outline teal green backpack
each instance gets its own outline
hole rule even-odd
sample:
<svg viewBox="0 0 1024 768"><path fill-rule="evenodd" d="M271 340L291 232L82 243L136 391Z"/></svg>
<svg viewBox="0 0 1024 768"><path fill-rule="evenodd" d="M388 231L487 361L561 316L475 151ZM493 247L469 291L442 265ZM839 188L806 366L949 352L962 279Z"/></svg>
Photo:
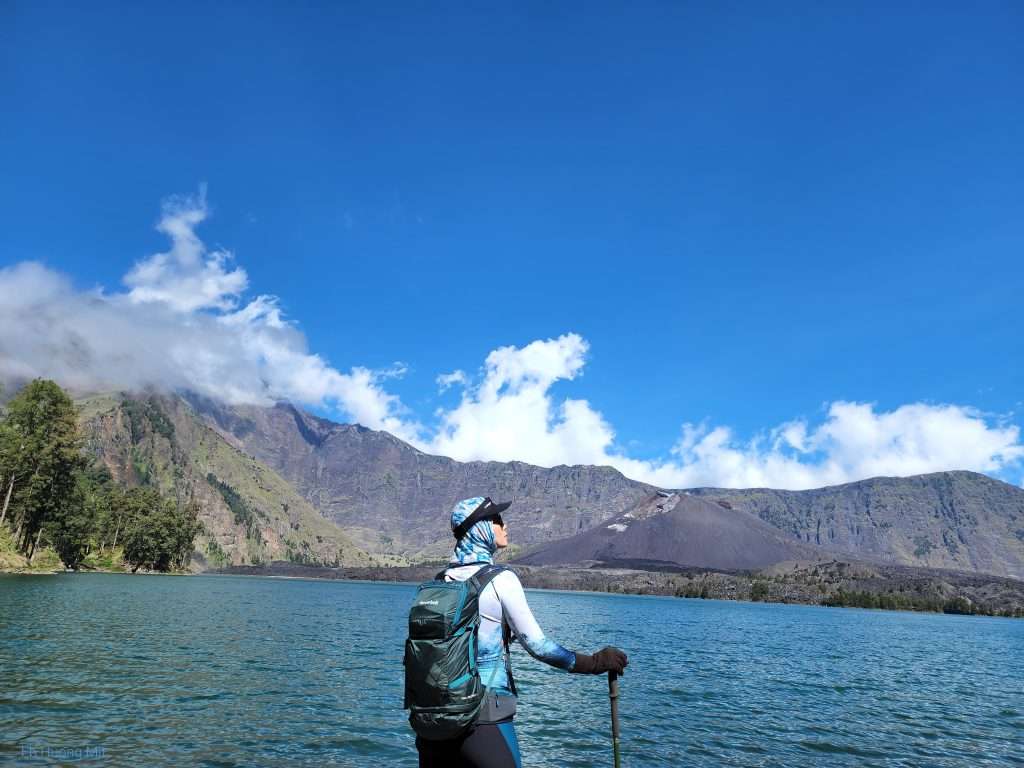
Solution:
<svg viewBox="0 0 1024 768"><path fill-rule="evenodd" d="M487 688L481 680L477 667L477 637L480 621L478 599L485 586L505 568L486 564L468 580L445 582L443 570L433 580L420 585L409 615L409 633L405 648L405 708L410 710L410 724L418 736L429 740L445 740L459 737L475 722L485 698Z"/></svg>

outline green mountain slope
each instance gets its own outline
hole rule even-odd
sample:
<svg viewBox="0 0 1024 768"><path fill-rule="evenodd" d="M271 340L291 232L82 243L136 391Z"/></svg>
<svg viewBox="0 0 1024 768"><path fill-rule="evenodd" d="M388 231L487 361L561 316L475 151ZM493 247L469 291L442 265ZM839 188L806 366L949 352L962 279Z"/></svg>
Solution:
<svg viewBox="0 0 1024 768"><path fill-rule="evenodd" d="M198 539L193 564L196 568L259 563L277 560L330 565L364 565L373 562L336 524L324 518L276 472L228 443L197 416L190 406L177 396L104 394L77 401L87 450L106 465L116 480L128 485L150 484L182 503L190 498L199 501L205 532Z"/></svg>

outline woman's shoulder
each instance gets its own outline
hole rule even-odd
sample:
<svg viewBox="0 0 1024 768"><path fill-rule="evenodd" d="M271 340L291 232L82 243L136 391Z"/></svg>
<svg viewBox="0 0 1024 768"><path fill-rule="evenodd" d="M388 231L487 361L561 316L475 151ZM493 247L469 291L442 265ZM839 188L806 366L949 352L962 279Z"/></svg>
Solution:
<svg viewBox="0 0 1024 768"><path fill-rule="evenodd" d="M502 568L501 572L496 575L493 580L499 586L503 584L511 586L516 586L522 589L522 585L518 576L514 570L507 566L502 565L501 568Z"/></svg>

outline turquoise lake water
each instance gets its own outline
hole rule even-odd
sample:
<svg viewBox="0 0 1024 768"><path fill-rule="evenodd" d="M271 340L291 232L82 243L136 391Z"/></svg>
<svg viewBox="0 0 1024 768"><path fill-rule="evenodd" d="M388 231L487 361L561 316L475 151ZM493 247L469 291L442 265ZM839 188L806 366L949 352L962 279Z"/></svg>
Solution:
<svg viewBox="0 0 1024 768"><path fill-rule="evenodd" d="M402 649L413 586L213 576L173 577L90 574L0 578L0 763L17 765L232 766L414 766L417 758L402 703ZM630 668L620 684L623 763L626 768L649 766L1024 766L1024 621L1002 619L529 590L530 603L546 633L569 647L591 651L610 642L630 652ZM545 667L516 648L513 661L521 691L517 728L526 766L611 767L606 677L570 675Z"/></svg>

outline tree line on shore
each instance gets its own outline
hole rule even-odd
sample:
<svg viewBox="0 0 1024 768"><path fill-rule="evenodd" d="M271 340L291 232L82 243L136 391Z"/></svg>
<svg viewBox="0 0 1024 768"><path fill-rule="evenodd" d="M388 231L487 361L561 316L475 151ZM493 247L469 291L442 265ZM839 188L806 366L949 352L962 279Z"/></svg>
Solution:
<svg viewBox="0 0 1024 768"><path fill-rule="evenodd" d="M0 412L0 531L9 531L14 549L30 563L40 547L51 546L66 567L77 569L91 553L118 553L133 572L141 568L164 571L185 568L192 551L194 539L202 530L195 501L182 504L163 496L152 486L127 487L116 482L106 468L85 455L75 407L70 397L53 381L38 378L23 387Z"/></svg>
<svg viewBox="0 0 1024 768"><path fill-rule="evenodd" d="M822 605L833 607L851 607L888 610L922 611L960 615L994 616L1024 618L1024 609L974 602L962 595L946 598L924 595L908 595L892 592L881 593L861 590L849 590L839 589L836 593L823 599Z"/></svg>

